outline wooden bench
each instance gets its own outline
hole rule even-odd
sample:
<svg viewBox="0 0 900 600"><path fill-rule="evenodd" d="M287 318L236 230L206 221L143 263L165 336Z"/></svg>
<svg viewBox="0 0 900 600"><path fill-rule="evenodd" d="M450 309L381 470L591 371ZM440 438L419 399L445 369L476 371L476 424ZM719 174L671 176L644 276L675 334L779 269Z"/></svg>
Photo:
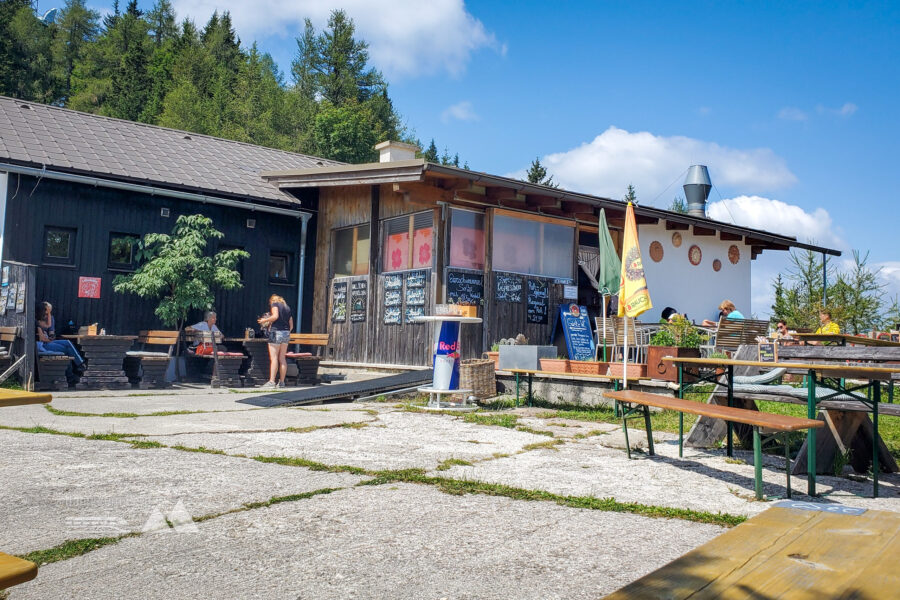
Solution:
<svg viewBox="0 0 900 600"><path fill-rule="evenodd" d="M288 352L287 358L294 361L298 370L297 384L319 385L320 381L318 372L322 349L329 344L329 334L313 333L292 333L288 344L298 346L311 346L315 348L318 355L314 355L310 353L294 352Z"/></svg>
<svg viewBox="0 0 900 600"><path fill-rule="evenodd" d="M736 352L741 345L749 345L756 344L757 337L764 337L768 334L769 321L763 320L741 319L735 319L721 318L715 330L711 334L714 338L714 343L702 346L704 349L731 352Z"/></svg>
<svg viewBox="0 0 900 600"><path fill-rule="evenodd" d="M124 370L132 386L144 389L148 387L163 388L172 385L165 379L174 349L179 340L179 331L151 330L141 330L136 341L140 346L140 350L128 351L124 360ZM166 351L157 351L149 350L147 347L163 347Z"/></svg>
<svg viewBox="0 0 900 600"><path fill-rule="evenodd" d="M761 430L784 434L784 440L787 480L787 496L791 496L790 475L791 477L789 446L786 437L787 433L821 427L825 424L820 421L719 405L700 403L662 395L629 390L604 392L605 396L616 401L622 405L623 425L628 457L632 458L628 438L627 419L635 416L640 410L644 419L648 443L649 455L655 455L654 449L649 407L678 411L679 415L679 457L683 457L683 413L695 414L725 421L745 424L753 427L753 437L756 498L762 500L762 447Z"/></svg>
<svg viewBox="0 0 900 600"><path fill-rule="evenodd" d="M238 387L242 386L240 370L246 355L242 353L228 352L219 349L219 344L224 343L224 336L219 332L201 331L187 328L184 334L187 350L185 354L186 363L199 361L203 368L198 370L204 373L208 370L209 361L212 361L212 367L209 374L211 387L219 387L223 385L230 387ZM213 352L209 354L196 354L194 343L212 345Z"/></svg>

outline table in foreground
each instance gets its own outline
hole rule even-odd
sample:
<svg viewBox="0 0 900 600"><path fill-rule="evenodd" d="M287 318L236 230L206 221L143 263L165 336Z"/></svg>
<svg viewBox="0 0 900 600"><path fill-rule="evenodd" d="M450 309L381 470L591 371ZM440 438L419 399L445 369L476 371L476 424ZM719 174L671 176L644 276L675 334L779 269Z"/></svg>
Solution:
<svg viewBox="0 0 900 600"><path fill-rule="evenodd" d="M817 342L831 344L837 344L843 346L850 344L861 346L880 347L900 347L900 342L865 337L856 335L846 334L827 334L805 333L795 333L790 335L796 340L804 342Z"/></svg>
<svg viewBox="0 0 900 600"><path fill-rule="evenodd" d="M892 377L900 373L900 366L868 366L849 364L795 362L787 361L771 362L727 359L663 357L663 360L677 364L679 369L679 395L683 398L684 384L684 367L693 365L698 368L723 368L725 372L728 406L733 406L734 392L734 367L743 366L773 369L783 368L790 372L807 373L807 418L816 419L817 403L842 394L848 394L862 390L869 390L871 395L858 401L869 407L873 414L873 454L872 463L873 485L873 497L878 497L879 485L879 459L878 406L881 401L881 384L886 381L889 385ZM807 457L808 491L810 496L816 496L816 429L810 429L807 434ZM728 456L732 456L732 425L728 422L727 429L726 451ZM834 394L819 398L816 393L817 385L831 390ZM843 378L865 380L865 384L852 387L844 383ZM823 381L817 384L817 374ZM711 380L701 376L700 380Z"/></svg>
<svg viewBox="0 0 900 600"><path fill-rule="evenodd" d="M13 556L0 552L0 590L2 590L34 579L37 575L38 571L38 567L35 563Z"/></svg>
<svg viewBox="0 0 900 600"><path fill-rule="evenodd" d="M38 393L19 390L4 389L0 391L0 407L17 406L35 404L45 404L51 402L52 398L51 394L47 393Z"/></svg>
<svg viewBox="0 0 900 600"><path fill-rule="evenodd" d="M783 501L670 563L607 596L605 600L666 599L690 599L817 598L895 598L900 588L900 571L896 567L896 558L900 549L900 513L860 509L831 504Z"/></svg>

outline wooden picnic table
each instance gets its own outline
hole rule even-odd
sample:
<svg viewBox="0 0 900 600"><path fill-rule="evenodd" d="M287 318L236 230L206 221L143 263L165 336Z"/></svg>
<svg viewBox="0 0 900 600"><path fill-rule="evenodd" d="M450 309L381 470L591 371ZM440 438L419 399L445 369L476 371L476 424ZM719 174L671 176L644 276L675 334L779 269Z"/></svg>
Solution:
<svg viewBox="0 0 900 600"><path fill-rule="evenodd" d="M62 337L75 341L80 346L82 356L87 362L86 368L77 386L83 389L123 389L130 388L130 383L124 369L124 358L138 336L128 335L67 335Z"/></svg>
<svg viewBox="0 0 900 600"><path fill-rule="evenodd" d="M900 513L860 509L833 504L783 501L653 572L606 596L606 600L671 599L721 599L725 600L759 598L896 598L900 589L900 573L895 564L900 548Z"/></svg>
<svg viewBox="0 0 900 600"><path fill-rule="evenodd" d="M747 366L771 369L782 368L795 372L805 372L807 376L807 417L814 420L817 415L817 402L828 398L818 399L815 386L819 385L835 391L835 395L871 388L871 400L859 401L869 405L873 415L872 419L873 455L872 461L873 483L873 496L878 498L879 453L881 440L878 431L878 406L881 401L881 381L890 381L892 377L900 372L900 365L892 366L863 366L856 364L827 364L808 362L780 361L773 362L726 359L665 357L662 359L678 365L680 386L679 395L683 397L684 367L693 365L699 368L714 369L724 369L725 373L728 406L733 406L734 396L734 366ZM807 431L807 458L808 494L815 497L816 477L816 457L817 449L815 428ZM845 378L865 380L867 384L851 388L845 387L843 383L825 383L825 378L841 379ZM733 428L731 423L727 423L727 452L731 457L733 446ZM821 375L824 381L817 383L817 375Z"/></svg>
<svg viewBox="0 0 900 600"><path fill-rule="evenodd" d="M47 393L38 393L21 390L4 389L0 391L0 407L18 406L36 404L45 404L51 402L52 398L51 394Z"/></svg>
<svg viewBox="0 0 900 600"><path fill-rule="evenodd" d="M518 405L520 394L520 375L527 375L527 379L529 406L531 405L533 378L535 374L548 376L557 379L571 380L575 381L587 378L602 381L612 382L615 390L619 390L619 383L623 380L623 376L605 375L561 373L537 370L515 369L507 369L506 371L515 375L516 379L516 404ZM627 382L636 382L649 380L653 378L644 376L646 377L628 377Z"/></svg>
<svg viewBox="0 0 900 600"><path fill-rule="evenodd" d="M849 334L827 334L805 333L792 333L791 338L804 342L818 342L835 344L843 346L850 344L862 346L883 347L900 347L900 342L872 338Z"/></svg>

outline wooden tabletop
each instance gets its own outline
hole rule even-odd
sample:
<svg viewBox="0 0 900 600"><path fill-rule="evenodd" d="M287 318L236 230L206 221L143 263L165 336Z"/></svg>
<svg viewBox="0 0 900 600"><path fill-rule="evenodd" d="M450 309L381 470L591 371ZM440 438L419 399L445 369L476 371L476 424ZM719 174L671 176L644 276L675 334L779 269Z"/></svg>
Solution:
<svg viewBox="0 0 900 600"><path fill-rule="evenodd" d="M139 336L129 335L75 335L63 335L62 338L72 340L78 340L80 344L83 340L87 341L102 340L108 340L131 341L135 340Z"/></svg>
<svg viewBox="0 0 900 600"><path fill-rule="evenodd" d="M29 581L35 578L38 572L37 564L0 552L0 590Z"/></svg>
<svg viewBox="0 0 900 600"><path fill-rule="evenodd" d="M900 347L900 342L896 342L871 338L862 336L847 334L827 334L805 333L792 333L791 337L804 342L815 341L828 343L851 344L863 346L892 347Z"/></svg>
<svg viewBox="0 0 900 600"><path fill-rule="evenodd" d="M782 368L805 371L812 370L822 373L839 372L848 377L854 377L889 376L900 372L900 366L858 366L851 364L787 362L771 362L710 358L681 358L668 356L661 359L665 361L670 361L676 364L692 364L711 367L742 366L760 367L773 369Z"/></svg>
<svg viewBox="0 0 900 600"><path fill-rule="evenodd" d="M51 394L47 393L38 393L19 390L0 389L0 407L17 406L35 404L45 404L51 402L52 398Z"/></svg>
<svg viewBox="0 0 900 600"><path fill-rule="evenodd" d="M624 600L660 598L722 599L777 598L894 598L900 588L900 570L895 565L900 550L900 514L894 512L857 509L831 504L784 501L655 571L607 596L606 600Z"/></svg>

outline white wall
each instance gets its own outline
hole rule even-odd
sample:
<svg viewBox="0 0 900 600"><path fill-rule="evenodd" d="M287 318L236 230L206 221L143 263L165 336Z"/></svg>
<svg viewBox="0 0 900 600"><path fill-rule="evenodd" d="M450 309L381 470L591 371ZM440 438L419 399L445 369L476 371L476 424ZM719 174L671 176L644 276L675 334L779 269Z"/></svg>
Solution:
<svg viewBox="0 0 900 600"><path fill-rule="evenodd" d="M678 231L682 237L682 244L677 248L672 245L673 231L666 230L664 220L655 225L640 225L638 230L643 266L653 306L640 320L652 322L659 320L660 312L669 305L698 323L703 319L716 320L718 315L718 306L723 299L731 299L739 310L749 319L751 310L750 301L751 269L750 248L741 241L722 241L717 236L694 236L691 230ZM703 255L700 264L694 267L688 259L688 250L693 245L699 246ZM650 246L653 241L659 241L663 247L663 259L656 263L650 256ZM733 265L727 256L730 245L736 245L740 251L740 261ZM713 262L716 258L723 264L718 272L713 270Z"/></svg>
<svg viewBox="0 0 900 600"><path fill-rule="evenodd" d="M0 263L2 263L3 257L3 248L5 237L5 212L7 200L8 186L8 173L0 171Z"/></svg>

